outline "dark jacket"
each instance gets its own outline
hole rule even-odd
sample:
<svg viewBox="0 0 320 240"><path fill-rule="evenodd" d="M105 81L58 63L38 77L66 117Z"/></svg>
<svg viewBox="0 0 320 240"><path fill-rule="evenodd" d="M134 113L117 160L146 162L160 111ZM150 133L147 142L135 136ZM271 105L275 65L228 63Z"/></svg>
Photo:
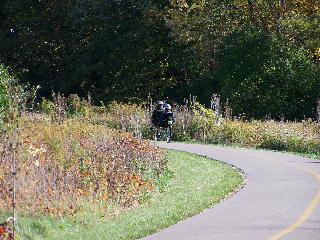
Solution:
<svg viewBox="0 0 320 240"><path fill-rule="evenodd" d="M168 122L170 121L175 122L176 120L175 116L174 116L173 112L169 111L167 112L163 112L161 119L162 119L162 126L167 127L169 126Z"/></svg>
<svg viewBox="0 0 320 240"><path fill-rule="evenodd" d="M155 109L152 113L152 124L155 126L162 126L162 118L164 111L164 109Z"/></svg>

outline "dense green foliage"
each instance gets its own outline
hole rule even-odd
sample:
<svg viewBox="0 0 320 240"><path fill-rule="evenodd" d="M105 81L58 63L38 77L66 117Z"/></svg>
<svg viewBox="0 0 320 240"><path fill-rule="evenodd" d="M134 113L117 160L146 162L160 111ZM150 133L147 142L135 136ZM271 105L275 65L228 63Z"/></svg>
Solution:
<svg viewBox="0 0 320 240"><path fill-rule="evenodd" d="M2 0L0 7L0 61L11 68L18 75L22 82L41 86L40 95L49 96L52 90L66 94L76 93L83 97L90 92L95 103L108 102L113 100L142 102L150 95L159 98L168 97L173 100L181 102L191 94L199 96L199 102L208 103L212 93L221 93L224 102L228 98L235 114L245 113L248 117L261 118L268 116L277 118L282 117L290 119L310 117L319 97L318 86L320 46L319 2L306 0L277 1L273 0L200 0L108 0L49 0L45 1L25 0L10 1Z"/></svg>
<svg viewBox="0 0 320 240"><path fill-rule="evenodd" d="M229 98L233 111L237 114L245 114L247 117L262 118L269 115L272 119L279 118L283 116L290 119L298 118L302 119L315 105L315 99L319 95L316 89L319 89L320 85L319 77L320 73L319 68L312 64L304 49L293 47L283 41L255 29L245 29L234 32L223 39L222 49L219 53L220 59L217 69L217 77L222 83L222 97Z"/></svg>
<svg viewBox="0 0 320 240"><path fill-rule="evenodd" d="M8 73L7 69L2 65L0 65L0 101L1 109L5 109L9 107L9 98L8 85L10 81L11 77Z"/></svg>
<svg viewBox="0 0 320 240"><path fill-rule="evenodd" d="M2 128L5 120L8 115L10 106L10 98L8 89L8 85L10 82L10 81L12 78L8 73L7 69L2 65L0 63L0 128Z"/></svg>

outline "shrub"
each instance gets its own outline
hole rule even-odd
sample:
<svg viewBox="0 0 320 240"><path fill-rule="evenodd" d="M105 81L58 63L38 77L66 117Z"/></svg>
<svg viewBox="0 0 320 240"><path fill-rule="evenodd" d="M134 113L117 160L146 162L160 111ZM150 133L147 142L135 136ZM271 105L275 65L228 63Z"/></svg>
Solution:
<svg viewBox="0 0 320 240"><path fill-rule="evenodd" d="M88 117L90 108L90 102L80 98L80 97L75 94L71 94L70 96L66 97L62 94L58 93L52 93L52 101L48 99L44 98L41 99L40 108L39 110L43 113L49 115L53 121L60 122L60 123L67 119L68 117L72 117L76 116L81 117Z"/></svg>
<svg viewBox="0 0 320 240"><path fill-rule="evenodd" d="M108 106L95 107L91 117L91 122L100 124L104 124L110 127L121 130L126 131L133 133L135 137L142 138L150 138L152 137L151 123L150 119L151 115L150 113L140 106L135 104L123 104L116 102L111 102Z"/></svg>
<svg viewBox="0 0 320 240"><path fill-rule="evenodd" d="M147 141L135 139L132 134L121 131L112 130L101 125L94 125L80 119L67 119L61 123L52 122L49 118L32 118L24 117L21 126L19 149L16 157L18 165L16 203L17 207L56 213L73 209L82 201L103 201L114 200L125 206L129 206L145 198L145 194L154 191L156 178L166 170L166 159L163 153L156 147L152 147ZM13 136L6 134L1 141L0 178L0 205L8 207L11 203L11 178L12 152L10 148Z"/></svg>
<svg viewBox="0 0 320 240"><path fill-rule="evenodd" d="M68 108L68 112L69 116L88 116L89 114L90 104L89 102L82 99L77 95L75 94L71 94L67 99Z"/></svg>
<svg viewBox="0 0 320 240"><path fill-rule="evenodd" d="M3 128L4 122L9 113L10 103L10 98L9 94L8 85L13 79L9 74L7 70L4 66L0 64L0 128Z"/></svg>
<svg viewBox="0 0 320 240"><path fill-rule="evenodd" d="M55 111L53 102L48 99L47 99L43 97L41 100L40 107L39 111L50 116L53 116L54 112Z"/></svg>
<svg viewBox="0 0 320 240"><path fill-rule="evenodd" d="M177 120L173 127L173 139L177 141L195 141L218 144L233 144L241 146L265 148L276 150L282 150L305 153L310 153L320 155L320 127L319 123L309 120L305 120L300 122L279 122L271 120L265 121L256 120L246 121L242 119L227 120L220 117L221 121L217 124L215 120L215 114L212 109L208 109L198 103L183 106L175 105L173 109L176 116ZM99 116L101 117L100 122L107 121L109 126L119 129L123 129L133 132L138 129L142 136L146 138L152 138L152 133L150 130L150 114L143 109L136 105L124 105L117 103L110 108L106 108L104 114Z"/></svg>

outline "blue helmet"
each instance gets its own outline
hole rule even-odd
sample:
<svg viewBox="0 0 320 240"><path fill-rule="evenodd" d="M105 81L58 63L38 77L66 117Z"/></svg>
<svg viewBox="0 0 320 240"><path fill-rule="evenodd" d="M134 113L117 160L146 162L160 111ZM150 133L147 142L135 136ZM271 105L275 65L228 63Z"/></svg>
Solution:
<svg viewBox="0 0 320 240"><path fill-rule="evenodd" d="M157 106L161 106L165 103L162 101L157 101L156 104Z"/></svg>
<svg viewBox="0 0 320 240"><path fill-rule="evenodd" d="M164 109L167 110L171 110L172 109L171 105L166 103L166 104L163 105Z"/></svg>

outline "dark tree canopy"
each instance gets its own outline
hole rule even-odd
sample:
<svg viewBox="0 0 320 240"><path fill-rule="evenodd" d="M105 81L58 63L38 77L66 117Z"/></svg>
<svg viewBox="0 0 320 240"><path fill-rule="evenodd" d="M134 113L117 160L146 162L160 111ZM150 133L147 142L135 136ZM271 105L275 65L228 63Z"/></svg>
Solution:
<svg viewBox="0 0 320 240"><path fill-rule="evenodd" d="M224 101L228 98L235 114L245 113L248 117L263 118L267 116L293 119L311 116L316 101L320 96L318 89L319 83L320 30L318 1L298 0L287 1L269 0L246 1L232 0L125 0L2 0L0 4L0 63L5 65L24 83L41 86L40 95L49 96L53 90L66 94L76 93L83 97L90 93L96 103L115 100L140 102L145 100L149 94L155 98L168 98L180 102L191 95L197 95L201 103L209 103L210 97L213 93L220 93Z"/></svg>
<svg viewBox="0 0 320 240"><path fill-rule="evenodd" d="M218 55L219 57L219 64L216 69L216 76L221 82L222 89L221 93L222 97L229 98L235 114L244 114L251 118L263 118L267 116L274 118L279 118L283 117L291 119L298 118L303 118L308 111L309 113L314 104L320 84L319 79L320 73L319 69L312 62L304 49L291 46L284 41L253 28L244 28L225 37Z"/></svg>

